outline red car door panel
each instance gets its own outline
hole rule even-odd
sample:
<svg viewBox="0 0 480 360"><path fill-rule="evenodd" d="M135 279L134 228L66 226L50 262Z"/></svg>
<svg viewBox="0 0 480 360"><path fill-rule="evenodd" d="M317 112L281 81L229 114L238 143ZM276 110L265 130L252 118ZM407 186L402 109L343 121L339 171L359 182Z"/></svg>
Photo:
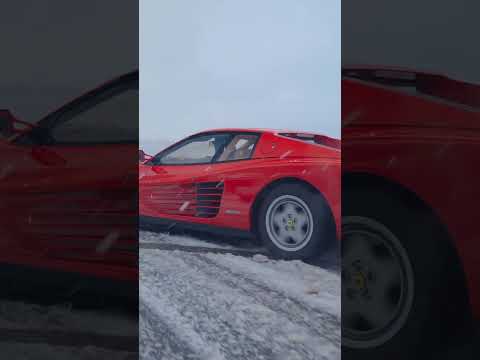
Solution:
<svg viewBox="0 0 480 360"><path fill-rule="evenodd" d="M10 263L126 279L135 279L138 274L138 237L137 228L138 196L136 190L138 186L138 73L131 73L118 78L74 100L39 121L32 130L1 144L0 178L1 206L5 214L0 220L0 228L5 235L0 244L0 261Z"/></svg>
<svg viewBox="0 0 480 360"><path fill-rule="evenodd" d="M10 210L7 223L15 228L16 242L23 253L39 257L52 257L113 263L124 262L128 257L116 255L114 251L105 251L117 247L125 247L132 246L131 242L135 237L132 232L136 198L132 194L132 188L137 175L118 179L118 174L127 174L134 159L129 162L125 158L126 153L135 155L135 145L118 146L75 147L65 146L39 147L27 152L25 148L22 166L15 166L12 179L25 179L11 188L11 192L4 199ZM118 163L112 163L112 159L119 159ZM38 153L42 156L39 162ZM104 166L108 160L109 166Z"/></svg>

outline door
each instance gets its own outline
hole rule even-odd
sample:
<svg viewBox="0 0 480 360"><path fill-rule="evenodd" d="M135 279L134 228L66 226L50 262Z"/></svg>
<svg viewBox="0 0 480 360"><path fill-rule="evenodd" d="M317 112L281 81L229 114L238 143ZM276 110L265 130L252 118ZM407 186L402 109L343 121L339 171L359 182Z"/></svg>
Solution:
<svg viewBox="0 0 480 360"><path fill-rule="evenodd" d="M138 142L138 78L133 77L112 83L73 102L39 123L39 129L29 135L30 139L24 138L18 146L24 149L25 156L21 167L16 168L16 177L22 180L21 191L9 199L24 216L16 216L15 221L21 235L21 243L25 252L35 256L69 260L96 262L103 265L136 265L137 251L137 220Z"/></svg>
<svg viewBox="0 0 480 360"><path fill-rule="evenodd" d="M221 207L226 183L228 183L230 177L235 176L235 164L239 161L250 160L259 134L249 133L223 132L214 132L196 135L182 141L161 153L148 162L141 176L140 185L140 211L142 215L162 217L184 221L205 223L217 216Z"/></svg>

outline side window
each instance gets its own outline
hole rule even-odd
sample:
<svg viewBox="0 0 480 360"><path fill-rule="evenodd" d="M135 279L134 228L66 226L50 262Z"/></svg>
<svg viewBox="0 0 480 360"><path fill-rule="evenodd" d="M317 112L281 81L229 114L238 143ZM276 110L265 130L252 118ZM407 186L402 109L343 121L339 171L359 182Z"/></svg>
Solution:
<svg viewBox="0 0 480 360"><path fill-rule="evenodd" d="M254 134L240 134L234 136L229 144L225 147L220 155L217 160L217 162L230 161L250 159L253 153L254 148L256 143L258 139L258 135Z"/></svg>
<svg viewBox="0 0 480 360"><path fill-rule="evenodd" d="M134 142L138 142L138 132L139 98L138 89L131 88L115 94L98 103L94 104L83 111L64 115L67 119L61 119L57 125L49 132L55 143L62 144L72 144L91 143L100 144Z"/></svg>
<svg viewBox="0 0 480 360"><path fill-rule="evenodd" d="M152 162L153 164L176 165L199 164L203 164L210 163L218 152L225 147L226 144L231 137L229 134L213 134L211 135L201 135L186 140L170 149L169 149L155 157Z"/></svg>

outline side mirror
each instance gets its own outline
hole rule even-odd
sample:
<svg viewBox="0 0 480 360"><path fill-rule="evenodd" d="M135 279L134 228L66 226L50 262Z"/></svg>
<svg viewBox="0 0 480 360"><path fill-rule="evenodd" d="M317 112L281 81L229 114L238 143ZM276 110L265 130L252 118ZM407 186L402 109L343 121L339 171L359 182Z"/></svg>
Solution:
<svg viewBox="0 0 480 360"><path fill-rule="evenodd" d="M146 155L145 157L145 152L143 150L139 149L139 162L141 162L145 161Z"/></svg>
<svg viewBox="0 0 480 360"><path fill-rule="evenodd" d="M32 130L35 126L29 123L19 120L8 110L0 109L0 135L7 138L15 134L20 133L26 132Z"/></svg>
<svg viewBox="0 0 480 360"><path fill-rule="evenodd" d="M0 136L4 137L8 137L14 134L14 118L12 114L7 110L0 110Z"/></svg>

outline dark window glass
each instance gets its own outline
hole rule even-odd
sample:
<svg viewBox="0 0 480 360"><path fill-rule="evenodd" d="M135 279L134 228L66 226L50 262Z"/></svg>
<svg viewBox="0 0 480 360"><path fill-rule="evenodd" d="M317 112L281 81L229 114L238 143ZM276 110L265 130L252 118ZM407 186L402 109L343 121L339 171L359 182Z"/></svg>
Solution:
<svg viewBox="0 0 480 360"><path fill-rule="evenodd" d="M138 101L139 103L138 89L125 89L112 95L80 112L76 111L70 112L64 115L65 119L60 119L50 132L50 136L55 143L60 144L91 143L114 143L137 142L138 132Z"/></svg>

